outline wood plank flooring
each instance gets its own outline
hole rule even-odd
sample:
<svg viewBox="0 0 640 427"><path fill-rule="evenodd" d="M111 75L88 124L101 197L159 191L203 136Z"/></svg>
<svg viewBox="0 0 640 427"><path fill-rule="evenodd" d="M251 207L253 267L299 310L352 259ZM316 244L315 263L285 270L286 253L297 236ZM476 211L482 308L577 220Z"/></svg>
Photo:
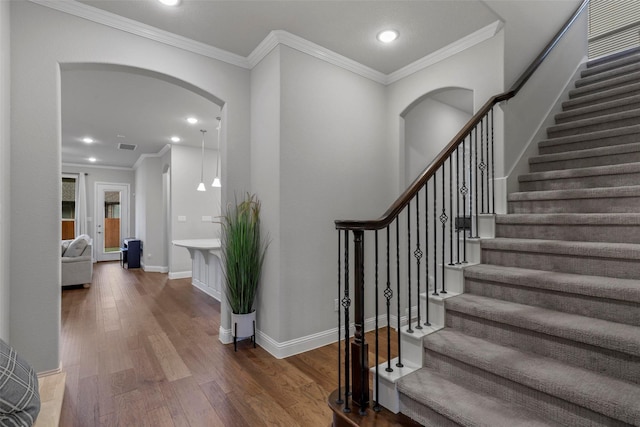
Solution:
<svg viewBox="0 0 640 427"><path fill-rule="evenodd" d="M62 289L62 364L67 376L60 426L66 427L115 426L252 426L330 426L332 413L327 404L328 395L337 387L337 345L327 346L279 361L259 347L254 349L248 341L238 343L238 352L233 352L233 345L223 345L218 339L220 304L190 284L190 279L168 280L166 274L121 269L119 262L96 264L92 284L90 288ZM370 354L370 367L374 363Z"/></svg>

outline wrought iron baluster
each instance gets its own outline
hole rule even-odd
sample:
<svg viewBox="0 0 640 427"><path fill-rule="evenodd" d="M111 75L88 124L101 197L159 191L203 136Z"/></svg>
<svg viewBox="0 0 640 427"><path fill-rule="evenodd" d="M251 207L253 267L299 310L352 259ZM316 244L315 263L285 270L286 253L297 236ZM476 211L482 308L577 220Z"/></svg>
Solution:
<svg viewBox="0 0 640 427"><path fill-rule="evenodd" d="M375 388L376 392L375 396L374 411L378 412L382 409L379 403L379 392L380 388L379 381L379 320L378 322L379 311L379 249L378 230L375 230L375 303Z"/></svg>
<svg viewBox="0 0 640 427"><path fill-rule="evenodd" d="M475 233L474 237L478 239L478 216L479 212L478 205L478 149L477 145L478 141L477 134L477 124L474 128L474 156L475 160L474 163L473 168L475 172L474 182L475 188L474 194L475 206Z"/></svg>
<svg viewBox="0 0 640 427"><path fill-rule="evenodd" d="M428 204L429 200L428 195L428 180L424 187L425 191L425 259L425 290L426 288L425 297L425 326L430 326L429 319L429 258L429 215Z"/></svg>
<svg viewBox="0 0 640 427"><path fill-rule="evenodd" d="M453 218L453 193L452 195L453 183L452 169L453 165L453 157L454 156L450 155L449 160L449 213ZM449 238L450 256L450 260L449 265L452 266L454 265L453 258L453 221L449 221ZM446 161L443 165L443 169L446 165ZM444 194L443 196L443 203L444 201ZM444 168L443 173L444 175Z"/></svg>
<svg viewBox="0 0 640 427"><path fill-rule="evenodd" d="M388 372L393 372L391 365L391 328L388 326L391 325L390 318L390 301L393 296L393 292L391 288L390 279L390 228L389 224L386 228L386 286L384 294L386 301L387 323L387 366L385 370Z"/></svg>
<svg viewBox="0 0 640 427"><path fill-rule="evenodd" d="M401 318L400 295L400 260L399 217L397 217L395 221L396 223L396 273L397 284L396 288L397 298L397 331L398 353L398 361L396 364L397 367L403 367L401 355Z"/></svg>
<svg viewBox="0 0 640 427"><path fill-rule="evenodd" d="M349 403L350 401L349 396L351 395L350 384L350 359L349 336L349 310L351 303L349 292L349 249L348 230L345 230L345 255L344 262L345 266L344 271L345 276L344 277L344 295L342 299L342 305L344 309L345 325L344 330L345 352L345 404L343 410L346 413L350 413L351 409Z"/></svg>
<svg viewBox="0 0 640 427"><path fill-rule="evenodd" d="M446 212L445 193L445 171L446 161L442 166L442 213L440 216L440 220L442 224L442 261L441 266L442 280L442 284L440 293L446 294L445 283L445 259L446 227L446 223L448 219Z"/></svg>
<svg viewBox="0 0 640 427"><path fill-rule="evenodd" d="M463 180L462 187L459 192L462 194L463 206L463 212L465 227L467 226L466 219L467 213L466 208L466 204L468 192L468 189L466 185L466 137L462 143L462 174ZM467 263L467 259L466 242L467 233L466 228L463 231L463 259L462 264ZM470 217L469 227L470 229L471 215ZM469 134L469 140L471 137Z"/></svg>
<svg viewBox="0 0 640 427"><path fill-rule="evenodd" d="M411 257L411 202L409 201L406 208L407 212L407 272L408 294L408 324L407 333L413 333L412 325L411 308L412 297L411 286L411 274L412 270L410 261Z"/></svg>
<svg viewBox="0 0 640 427"><path fill-rule="evenodd" d="M491 194L490 185L490 167L491 163L489 153L489 117L487 113L483 119L483 121L486 121L485 130L485 137L486 145L485 143L486 157L486 184L487 188L486 197L486 209L487 210L483 209L483 213L489 213L490 209L490 192ZM484 201L483 204L484 207Z"/></svg>
<svg viewBox="0 0 640 427"><path fill-rule="evenodd" d="M336 401L337 404L341 404L345 402L342 398L341 368L342 362L341 348L342 320L342 312L338 308L338 397ZM342 233L338 230L338 301L340 301L342 296L342 291L341 287L342 281L342 267L341 263L342 257L342 246L341 239Z"/></svg>
<svg viewBox="0 0 640 427"><path fill-rule="evenodd" d="M416 248L414 252L414 256L416 260L417 289L417 314L416 329L422 329L421 321L420 298L420 291L421 287L420 272L421 260L423 253L421 249L420 238L420 211L419 207L420 201L420 192L416 192Z"/></svg>
<svg viewBox="0 0 640 427"><path fill-rule="evenodd" d="M492 196L492 213L495 214L495 161L494 138L494 111L492 106L490 111L491 115L491 155L492 159L491 164L492 186L493 187Z"/></svg>
<svg viewBox="0 0 640 427"><path fill-rule="evenodd" d="M433 176L433 182L434 186L433 191L433 216L434 238L433 247L434 269L434 286L433 295L439 295L437 291L437 228L437 172Z"/></svg>
<svg viewBox="0 0 640 427"><path fill-rule="evenodd" d="M480 180L481 196L480 201L482 213L485 213L485 191L484 193L485 187L484 172L486 166L484 162L484 135L483 128L484 118L479 122L480 128L480 163L478 164L478 168L480 171L480 176L481 174ZM481 213L477 210L477 214Z"/></svg>
<svg viewBox="0 0 640 427"><path fill-rule="evenodd" d="M460 190L460 184L459 180L460 176L459 147L457 147L455 152L456 154L456 214L457 212L456 219L456 248L457 246L456 263L457 265L461 264L460 259L460 225L458 222L461 220L460 215L460 202L459 198ZM464 224L464 219L462 219L462 223Z"/></svg>

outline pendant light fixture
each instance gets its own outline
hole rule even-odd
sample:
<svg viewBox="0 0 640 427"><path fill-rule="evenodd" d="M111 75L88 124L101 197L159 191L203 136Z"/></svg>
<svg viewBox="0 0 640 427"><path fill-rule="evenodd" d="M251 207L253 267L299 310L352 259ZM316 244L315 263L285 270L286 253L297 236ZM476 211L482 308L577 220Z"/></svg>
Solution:
<svg viewBox="0 0 640 427"><path fill-rule="evenodd" d="M221 187L221 181L219 177L220 154L220 140L221 122L221 118L217 117L218 124L216 130L217 128L217 155L216 174L214 179L212 183L212 187Z"/></svg>
<svg viewBox="0 0 640 427"><path fill-rule="evenodd" d="M204 164L204 146L205 140L204 142L205 133L208 131L204 130L199 130L202 134L202 146L201 167L201 179L199 184L197 188L197 191L206 191L203 178Z"/></svg>

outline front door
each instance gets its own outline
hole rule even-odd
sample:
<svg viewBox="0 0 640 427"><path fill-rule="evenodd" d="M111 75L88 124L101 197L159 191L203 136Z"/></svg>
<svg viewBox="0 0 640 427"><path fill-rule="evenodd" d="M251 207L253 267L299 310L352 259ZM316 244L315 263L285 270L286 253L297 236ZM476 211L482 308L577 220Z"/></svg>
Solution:
<svg viewBox="0 0 640 427"><path fill-rule="evenodd" d="M96 205L95 214L96 218L95 241L95 250L97 261L109 261L118 260L120 256L119 252L122 245L122 240L128 236L129 230L128 221L129 215L128 211L129 189L129 184L105 183L96 183Z"/></svg>

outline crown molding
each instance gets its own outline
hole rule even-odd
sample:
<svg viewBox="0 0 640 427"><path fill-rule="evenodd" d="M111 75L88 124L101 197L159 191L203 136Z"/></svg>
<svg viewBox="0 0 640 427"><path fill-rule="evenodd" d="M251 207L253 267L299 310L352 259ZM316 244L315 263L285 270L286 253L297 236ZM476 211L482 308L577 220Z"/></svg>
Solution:
<svg viewBox="0 0 640 427"><path fill-rule="evenodd" d="M503 22L499 20L467 36L388 75L284 30L272 30L247 58L161 29L160 29L72 0L29 0L30 2L63 12L142 37L246 69L252 69L277 46L281 44L347 70L381 84L388 85L406 77L495 36L503 26Z"/></svg>
<svg viewBox="0 0 640 427"><path fill-rule="evenodd" d="M381 84L386 84L387 79L387 75L351 59L298 36L283 30L273 30L265 38L254 50L248 57L248 61L252 68L258 64L272 49L281 44L342 68Z"/></svg>
<svg viewBox="0 0 640 427"><path fill-rule="evenodd" d="M61 164L62 168L68 167L83 168L108 169L113 170L117 170L132 171L135 169L131 167L113 166L87 164L63 163Z"/></svg>
<svg viewBox="0 0 640 427"><path fill-rule="evenodd" d="M388 75L386 85L391 84L432 65L433 65L482 42L491 38L497 34L503 26L503 22L498 20L442 48L433 53L422 58Z"/></svg>
<svg viewBox="0 0 640 427"><path fill-rule="evenodd" d="M129 19L73 0L29 0L30 2L86 19L90 21L171 46L247 69L251 68L247 58L194 40Z"/></svg>
<svg viewBox="0 0 640 427"><path fill-rule="evenodd" d="M170 144L166 144L158 153L149 153L141 154L136 161L131 169L136 170L146 158L158 158L163 156L171 149L171 145Z"/></svg>

